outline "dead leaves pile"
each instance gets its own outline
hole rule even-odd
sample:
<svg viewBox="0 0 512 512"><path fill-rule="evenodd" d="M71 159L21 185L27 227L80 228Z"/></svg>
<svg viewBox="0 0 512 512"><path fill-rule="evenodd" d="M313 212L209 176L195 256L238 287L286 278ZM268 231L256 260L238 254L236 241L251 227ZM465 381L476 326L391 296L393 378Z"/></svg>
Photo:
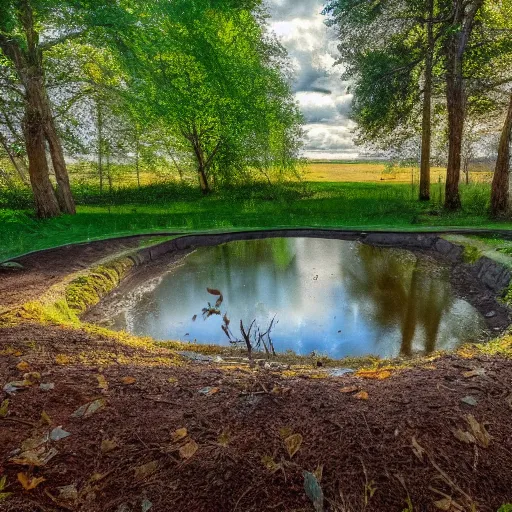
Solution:
<svg viewBox="0 0 512 512"><path fill-rule="evenodd" d="M470 413L465 417L469 427L469 430L464 431L460 428L453 431L454 436L459 440L467 444L475 444L483 448L487 448L490 444L492 437L486 429L483 423L479 423Z"/></svg>

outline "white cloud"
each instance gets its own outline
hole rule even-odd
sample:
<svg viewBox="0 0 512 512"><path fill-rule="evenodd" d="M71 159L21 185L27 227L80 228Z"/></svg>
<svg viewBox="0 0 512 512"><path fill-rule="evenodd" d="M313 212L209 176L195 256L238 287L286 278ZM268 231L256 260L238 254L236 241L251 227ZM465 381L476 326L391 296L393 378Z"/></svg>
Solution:
<svg viewBox="0 0 512 512"><path fill-rule="evenodd" d="M347 93L347 83L341 80L342 67L334 65L337 59L336 38L332 29L325 25L325 18L321 13L323 6L322 0L268 0L268 5L271 16L270 27L276 34L289 53L295 73L293 88L299 105L307 123L305 127L307 135L306 139L305 156L312 158L326 158L327 153L332 158L355 158L359 152L354 143L352 131L354 123L348 119L353 96Z"/></svg>

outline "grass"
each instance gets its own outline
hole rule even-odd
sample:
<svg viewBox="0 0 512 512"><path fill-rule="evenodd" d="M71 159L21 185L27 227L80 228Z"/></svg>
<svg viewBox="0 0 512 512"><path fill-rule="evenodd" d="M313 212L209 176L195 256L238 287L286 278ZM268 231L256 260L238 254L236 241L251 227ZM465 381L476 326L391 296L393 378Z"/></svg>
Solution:
<svg viewBox="0 0 512 512"><path fill-rule="evenodd" d="M433 185L433 202L421 203L416 200L417 186L385 183L306 182L272 187L261 185L219 189L208 197L201 197L195 187L173 183L115 190L113 194L100 196L94 189L75 187L78 206L77 215L44 220L36 220L30 210L30 199L22 194L8 196L3 195L0 201L0 262L28 252L66 244L140 233L201 231L206 230L233 230L281 227L309 227L414 230L455 227L467 228L484 227L505 229L512 228L512 222L491 222L487 216L489 189L487 184L461 185L461 191L464 208L461 212L453 213L444 212L441 207L442 186Z"/></svg>
<svg viewBox="0 0 512 512"><path fill-rule="evenodd" d="M32 213L32 199L28 189L0 188L0 261L5 261L25 253L66 244L141 233L239 230L278 227L311 227L367 229L419 230L450 228L512 228L512 222L491 222L488 217L489 185L483 171L473 173L471 185L461 185L463 211L449 214L442 209L444 187L441 169L433 168L432 202L418 203L417 170L378 162L313 162L306 167L305 182L270 186L258 183L228 188L218 188L208 197L201 196L195 183L164 180L159 176L152 184L144 173L141 189L125 177L133 178L131 169L118 169L112 192L100 194L93 171L71 169L73 190L78 206L76 216L67 216L46 220L37 220Z"/></svg>

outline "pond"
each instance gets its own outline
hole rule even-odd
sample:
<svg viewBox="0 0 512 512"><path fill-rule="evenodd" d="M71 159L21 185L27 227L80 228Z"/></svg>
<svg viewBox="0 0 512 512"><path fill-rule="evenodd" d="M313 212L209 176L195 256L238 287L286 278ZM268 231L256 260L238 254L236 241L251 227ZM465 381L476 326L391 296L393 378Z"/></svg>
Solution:
<svg viewBox="0 0 512 512"><path fill-rule="evenodd" d="M270 336L277 353L289 350L305 355L314 352L335 358L373 354L383 357L407 356L428 353L438 349L451 349L463 342L475 340L485 327L483 317L467 302L456 297L451 289L449 268L405 250L370 246L359 242L313 238L271 238L259 240L229 242L218 246L198 248L173 268L164 270L158 277L131 291L122 308L113 319L113 328L164 340L174 339L228 345L230 341L222 328L224 314L229 319L232 336L241 340L240 319L246 330L254 319L253 334L258 326L263 333L275 317ZM219 296L211 293L222 293L222 302L215 308ZM212 314L203 314L204 307Z"/></svg>

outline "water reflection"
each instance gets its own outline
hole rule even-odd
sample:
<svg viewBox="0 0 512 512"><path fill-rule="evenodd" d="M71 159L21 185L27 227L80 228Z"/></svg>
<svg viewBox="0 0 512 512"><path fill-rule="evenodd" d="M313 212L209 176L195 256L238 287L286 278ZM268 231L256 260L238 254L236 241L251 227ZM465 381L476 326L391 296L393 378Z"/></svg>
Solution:
<svg viewBox="0 0 512 512"><path fill-rule="evenodd" d="M302 238L282 238L229 243L214 247L201 248L187 257L182 266L166 274L145 289L134 290L128 307L115 318L115 327L136 333L150 335L157 339L186 339L206 343L229 343L221 328L222 315L214 315L204 320L199 313L196 321L191 320L211 298L206 289L210 287L222 291L224 300L221 309L237 324L241 318L247 326L254 318L261 325L267 325L275 314L279 321L271 336L278 351L290 349L302 354L315 351L336 357L370 354L392 357L401 354L429 353L435 349L448 349L475 336L484 325L481 317L468 303L453 296L447 272L406 251L372 247L355 242Z"/></svg>

